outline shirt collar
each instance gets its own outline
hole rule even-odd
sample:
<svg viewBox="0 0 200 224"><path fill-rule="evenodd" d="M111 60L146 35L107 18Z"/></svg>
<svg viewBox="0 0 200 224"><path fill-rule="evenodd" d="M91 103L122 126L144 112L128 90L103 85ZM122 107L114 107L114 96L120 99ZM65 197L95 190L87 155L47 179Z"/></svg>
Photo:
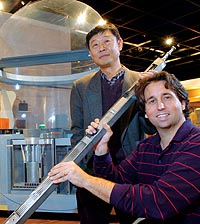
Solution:
<svg viewBox="0 0 200 224"><path fill-rule="evenodd" d="M177 131L175 135L172 140L172 141L179 142L184 141L182 140L186 139L190 132L193 127L194 127L190 119L188 118L187 118ZM157 131L156 138L157 140L156 141L160 142L160 137Z"/></svg>
<svg viewBox="0 0 200 224"><path fill-rule="evenodd" d="M111 80L108 79L106 74L102 72L101 73L101 77L105 80L106 80L107 83L112 86L113 85L115 84L118 79L124 75L125 71L123 68L122 70L113 77L112 78Z"/></svg>

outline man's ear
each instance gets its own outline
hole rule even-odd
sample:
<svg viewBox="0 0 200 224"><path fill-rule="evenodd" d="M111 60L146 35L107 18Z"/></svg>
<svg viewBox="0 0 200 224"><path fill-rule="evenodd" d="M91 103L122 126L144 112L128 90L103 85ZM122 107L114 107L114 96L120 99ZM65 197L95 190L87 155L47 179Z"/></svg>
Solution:
<svg viewBox="0 0 200 224"><path fill-rule="evenodd" d="M181 102L182 106L182 107L183 112L186 108L186 102L184 100Z"/></svg>
<svg viewBox="0 0 200 224"><path fill-rule="evenodd" d="M121 51L123 47L123 39L121 37L118 41L119 50Z"/></svg>

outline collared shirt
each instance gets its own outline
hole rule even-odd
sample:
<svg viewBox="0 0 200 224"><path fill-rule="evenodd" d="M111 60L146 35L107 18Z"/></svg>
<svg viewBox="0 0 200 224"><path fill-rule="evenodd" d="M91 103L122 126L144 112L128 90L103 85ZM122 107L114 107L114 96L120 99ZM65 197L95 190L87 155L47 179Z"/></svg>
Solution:
<svg viewBox="0 0 200 224"><path fill-rule="evenodd" d="M102 71L101 73L101 77L105 80L106 80L107 83L112 86L113 85L115 84L118 79L124 75L125 71L124 69L122 70L117 74L113 77L112 78L111 80L108 79L106 73L105 75Z"/></svg>
<svg viewBox="0 0 200 224"><path fill-rule="evenodd" d="M195 224L200 223L200 129L191 123L190 120L186 120L180 128L166 149L162 150L160 143L160 136L157 134L142 141L139 145L136 151L131 154L115 169L113 165L109 154L102 156L95 156L94 165L96 175L110 180L116 183L111 194L110 203L118 208L123 210L137 217L143 217L156 223L166 223Z"/></svg>

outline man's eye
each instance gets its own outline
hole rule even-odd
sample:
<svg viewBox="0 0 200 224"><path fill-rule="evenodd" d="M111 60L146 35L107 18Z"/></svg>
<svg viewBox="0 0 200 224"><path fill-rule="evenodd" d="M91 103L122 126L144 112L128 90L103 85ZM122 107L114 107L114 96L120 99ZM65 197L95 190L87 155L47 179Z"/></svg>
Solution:
<svg viewBox="0 0 200 224"><path fill-rule="evenodd" d="M105 44L107 44L111 42L108 38L106 41L105 39Z"/></svg>
<svg viewBox="0 0 200 224"><path fill-rule="evenodd" d="M156 101L153 99L150 100L149 101L148 99L147 104L152 105L150 104L155 104Z"/></svg>
<svg viewBox="0 0 200 224"><path fill-rule="evenodd" d="M155 102L155 100L150 100L149 102L150 104L154 104Z"/></svg>
<svg viewBox="0 0 200 224"><path fill-rule="evenodd" d="M93 44L92 47L94 48L98 46L97 44Z"/></svg>
<svg viewBox="0 0 200 224"><path fill-rule="evenodd" d="M170 100L171 98L171 96L167 95L169 96L165 96L164 99L165 100Z"/></svg>

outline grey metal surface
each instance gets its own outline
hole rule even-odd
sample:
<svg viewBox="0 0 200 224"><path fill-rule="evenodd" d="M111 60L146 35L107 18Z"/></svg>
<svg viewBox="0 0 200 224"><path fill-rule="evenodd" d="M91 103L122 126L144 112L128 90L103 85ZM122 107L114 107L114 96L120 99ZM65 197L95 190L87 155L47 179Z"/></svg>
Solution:
<svg viewBox="0 0 200 224"><path fill-rule="evenodd" d="M86 50L77 50L62 52L57 52L40 54L30 55L2 58L0 60L0 69L9 68L21 67L37 65L52 64L63 63L77 61L82 61L91 60L91 58L89 55L88 50L84 49Z"/></svg>

